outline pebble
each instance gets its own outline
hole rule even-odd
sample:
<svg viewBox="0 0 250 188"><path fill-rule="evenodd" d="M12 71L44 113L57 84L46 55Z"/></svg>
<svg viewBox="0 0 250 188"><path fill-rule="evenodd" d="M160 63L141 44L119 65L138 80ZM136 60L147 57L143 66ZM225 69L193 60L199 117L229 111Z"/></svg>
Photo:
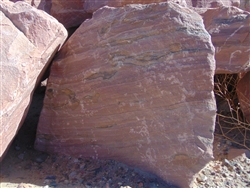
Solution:
<svg viewBox="0 0 250 188"><path fill-rule="evenodd" d="M35 158L35 162L39 163L43 163L48 157L48 154L44 153L43 153L39 155Z"/></svg>
<svg viewBox="0 0 250 188"><path fill-rule="evenodd" d="M16 147L15 145L15 148L18 152L21 148L21 147L17 145Z"/></svg>
<svg viewBox="0 0 250 188"><path fill-rule="evenodd" d="M57 177L53 175L49 175L48 177L47 175L45 179L55 180L56 178Z"/></svg>
<svg viewBox="0 0 250 188"><path fill-rule="evenodd" d="M245 152L245 156L249 159L250 159L250 150L248 150Z"/></svg>
<svg viewBox="0 0 250 188"><path fill-rule="evenodd" d="M24 154L26 153L22 153L18 155L18 158L22 160L24 159Z"/></svg>
<svg viewBox="0 0 250 188"><path fill-rule="evenodd" d="M201 175L198 176L197 179L198 182L204 182L208 179L207 176L201 174Z"/></svg>
<svg viewBox="0 0 250 188"><path fill-rule="evenodd" d="M54 181L53 180L50 184L50 186L56 187L57 185L58 184Z"/></svg>

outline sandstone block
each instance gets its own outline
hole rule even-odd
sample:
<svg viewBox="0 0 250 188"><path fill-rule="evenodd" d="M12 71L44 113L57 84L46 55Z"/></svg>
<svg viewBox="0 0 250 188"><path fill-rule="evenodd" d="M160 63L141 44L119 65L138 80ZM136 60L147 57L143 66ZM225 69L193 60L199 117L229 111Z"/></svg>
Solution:
<svg viewBox="0 0 250 188"><path fill-rule="evenodd" d="M203 17L205 26L207 30L211 35L213 44L215 48L216 70L217 74L246 72L250 70L250 37L249 33L250 29L250 13L235 7L228 7L222 6L220 7L206 10L205 13L201 14Z"/></svg>
<svg viewBox="0 0 250 188"><path fill-rule="evenodd" d="M173 3L160 3L147 5L131 5L119 8L104 7L95 12L92 19L85 21L70 38L61 50L53 63L47 87L45 99L38 126L35 147L42 151L72 155L90 158L114 159L156 174L166 181L186 187L191 183L193 175L212 159L212 152L213 132L215 123L216 107L213 92L213 79L215 67L214 52L210 36L205 29L201 18L196 12Z"/></svg>
<svg viewBox="0 0 250 188"><path fill-rule="evenodd" d="M67 33L64 27L53 18L44 12L32 7L26 3L22 2L13 3L11 2L0 2L1 36L0 42L1 54L1 64L0 68L1 80L1 117L0 138L1 147L0 148L0 160L20 127L26 115L29 105L31 96L37 82L40 78L57 50L63 43L67 37Z"/></svg>

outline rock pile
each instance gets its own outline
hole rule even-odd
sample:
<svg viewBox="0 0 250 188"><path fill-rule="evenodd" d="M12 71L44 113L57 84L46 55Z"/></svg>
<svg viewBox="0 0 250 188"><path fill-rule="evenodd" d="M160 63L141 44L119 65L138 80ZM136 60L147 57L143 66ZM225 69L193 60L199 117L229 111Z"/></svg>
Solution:
<svg viewBox="0 0 250 188"><path fill-rule="evenodd" d="M26 2L2 0L0 4L1 16L1 54L2 95L0 138L2 143L0 153L2 157L23 121L28 109L31 95L58 49L60 49L53 61L46 92L45 100L38 127L35 147L42 151L98 159L114 159L153 173L170 183L186 188L192 184L194 174L201 170L213 157L212 150L213 135L216 113L216 107L213 91L213 74L237 73L242 77L237 87L239 98L243 112L249 121L249 103L250 35L250 24L249 1L230 0L226 1L162 0L133 1L117 0L78 0L70 1L48 0L22 0ZM65 28L80 26L61 49L60 48L67 36Z"/></svg>

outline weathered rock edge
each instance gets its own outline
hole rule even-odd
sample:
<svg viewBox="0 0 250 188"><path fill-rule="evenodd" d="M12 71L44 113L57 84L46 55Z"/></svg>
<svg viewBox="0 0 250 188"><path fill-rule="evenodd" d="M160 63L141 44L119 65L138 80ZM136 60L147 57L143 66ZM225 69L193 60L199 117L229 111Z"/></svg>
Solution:
<svg viewBox="0 0 250 188"><path fill-rule="evenodd" d="M201 17L193 11L173 3L160 3L147 5L132 5L120 8L104 7L95 12L92 19L85 21L71 37L60 51L52 66L43 107L40 118L37 133L35 147L42 151L67 154L84 157L108 159L114 159L154 173L165 180L183 187L188 187L192 180L193 175L205 166L212 158L212 146L216 112L216 108L213 91L213 78L215 69L214 50L210 36L205 29Z"/></svg>
<svg viewBox="0 0 250 188"><path fill-rule="evenodd" d="M28 110L32 94L37 83L39 81L54 55L67 38L67 30L55 19L42 11L32 7L26 3L22 2L13 3L5 1L0 3L1 35L0 43L1 53L1 65L0 69L1 75L1 116L0 139L1 146L0 149L0 161L1 161L10 144L23 122Z"/></svg>

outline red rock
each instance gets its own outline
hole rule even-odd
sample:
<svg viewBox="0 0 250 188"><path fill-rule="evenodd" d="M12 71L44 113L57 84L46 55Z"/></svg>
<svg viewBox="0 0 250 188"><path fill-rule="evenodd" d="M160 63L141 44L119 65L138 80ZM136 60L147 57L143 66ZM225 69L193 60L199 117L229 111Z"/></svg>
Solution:
<svg viewBox="0 0 250 188"><path fill-rule="evenodd" d="M202 0L186 0L188 6L199 8L213 8L218 7L222 5L227 6L234 6L239 7L240 5L240 0L204 0L206 1Z"/></svg>
<svg viewBox="0 0 250 188"><path fill-rule="evenodd" d="M50 14L54 17L67 28L79 26L80 24L88 18L91 18L92 14L88 13L84 10L84 0L69 0L65 1L59 0L52 0L52 4L50 12Z"/></svg>
<svg viewBox="0 0 250 188"><path fill-rule="evenodd" d="M53 0L6 0L9 1L16 2L20 1L25 2L31 5L32 6L44 11L48 13L50 13L51 5L51 1Z"/></svg>
<svg viewBox="0 0 250 188"><path fill-rule="evenodd" d="M167 181L186 187L190 184L193 175L206 165L212 158L213 131L215 122L216 108L213 92L213 79L215 66L214 57L214 49L209 35L204 27L202 19L198 14L191 10L172 3L162 3L147 5L132 5L121 8L104 7L95 12L92 19L85 21L71 37L60 51L52 66L47 88L45 99L39 122L35 145L36 149L48 152L68 154L76 156L106 159L114 159L156 174Z"/></svg>
<svg viewBox="0 0 250 188"><path fill-rule="evenodd" d="M246 71L250 70L250 55L249 57L250 49L250 37L249 33L250 29L250 13L235 7L226 7L222 6L220 7L211 9L207 9L202 15L204 20L205 27L210 34L212 38L213 45L215 46L216 53L215 57L216 61L216 72L217 74L246 72Z"/></svg>
<svg viewBox="0 0 250 188"><path fill-rule="evenodd" d="M65 40L67 36L67 33L63 26L50 16L42 11L36 9L25 3L21 2L14 3L5 1L0 1L1 25L1 39L0 43L1 53L1 66L0 70L1 74L1 116L0 139L1 146L0 149L0 160L20 127L26 115L29 105L31 96L37 81L39 80L52 58L52 57Z"/></svg>
<svg viewBox="0 0 250 188"><path fill-rule="evenodd" d="M85 0L84 8L87 12L92 13L100 8L104 6L117 7L122 7L129 4L148 4L153 3L168 2L172 2L177 3L183 6L186 6L186 1L184 0Z"/></svg>
<svg viewBox="0 0 250 188"><path fill-rule="evenodd" d="M240 0L240 8L243 10L250 12L250 1L248 0Z"/></svg>
<svg viewBox="0 0 250 188"><path fill-rule="evenodd" d="M80 24L88 18L92 18L91 17L92 14L88 13L84 10L84 0L33 0L10 0L14 2L21 1L23 1L39 9L43 10L48 13L54 17L67 28L79 26Z"/></svg>
<svg viewBox="0 0 250 188"><path fill-rule="evenodd" d="M185 0L69 0L65 1L59 0L10 0L15 2L18 1L24 1L37 8L45 11L52 15L54 17L67 28L75 27L78 26L87 19L91 17L93 12L100 8L104 6L120 7L124 6L128 4L146 4L163 2L170 1L178 3L181 5L186 6L186 4Z"/></svg>
<svg viewBox="0 0 250 188"><path fill-rule="evenodd" d="M241 109L243 112L245 117L248 121L250 124L250 72L249 72L243 76L238 83L236 87L236 89L240 105Z"/></svg>

